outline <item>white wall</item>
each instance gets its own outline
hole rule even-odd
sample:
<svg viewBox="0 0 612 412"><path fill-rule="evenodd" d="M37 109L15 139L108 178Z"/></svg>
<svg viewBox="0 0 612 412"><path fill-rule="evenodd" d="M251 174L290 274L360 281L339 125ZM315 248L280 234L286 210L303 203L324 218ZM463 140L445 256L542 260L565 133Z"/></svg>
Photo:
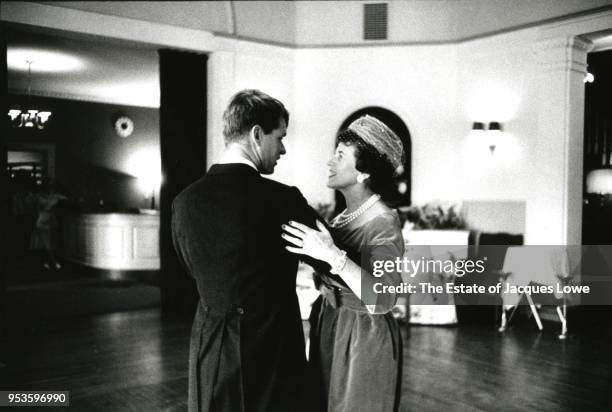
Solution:
<svg viewBox="0 0 612 412"><path fill-rule="evenodd" d="M534 106L537 99L535 92L537 66L533 47L538 30L531 29L464 43L457 46L458 76L457 100L458 118L457 128L463 128L464 132L455 148L459 158L456 173L456 188L467 199L524 200L534 188L530 178L538 166L537 155L532 150L537 139L537 119ZM489 151L487 137L468 134L473 121L487 123L493 121L501 122L505 132L492 155Z"/></svg>
<svg viewBox="0 0 612 412"><path fill-rule="evenodd" d="M459 45L315 49L297 50L296 79L297 123L296 127L301 169L309 171L296 177L296 181L313 202L330 201L330 191L321 190L326 174L325 162L332 150L335 133L345 118L361 107L376 105L394 111L407 125L412 137L412 198L414 203L423 203L434 200L525 200L532 189L530 183L534 168L529 149L534 136L536 119L533 115L533 61L531 45L535 37L535 29ZM505 128L506 142L501 142L492 156L485 141L473 141L470 135L472 121L501 121Z"/></svg>
<svg viewBox="0 0 612 412"><path fill-rule="evenodd" d="M501 232L513 234L525 234L525 216L526 208L525 202L519 201L485 201L487 200L471 201L467 200L462 203L462 214L468 227L472 230L477 230L483 232L494 233Z"/></svg>
<svg viewBox="0 0 612 412"><path fill-rule="evenodd" d="M399 47L316 49L297 50L296 55L296 113L293 132L300 159L297 163L304 172L295 178L309 200L316 202L330 201L331 193L324 188L327 170L326 163L332 153L334 138L343 121L356 110L369 106L380 106L395 112L406 124L412 136L413 164L413 199L419 202L443 193L446 198L458 195L453 187L453 178L446 176L445 171L453 171L456 161L452 148L458 137L455 117L455 77L456 57L455 48L451 46L405 46Z"/></svg>

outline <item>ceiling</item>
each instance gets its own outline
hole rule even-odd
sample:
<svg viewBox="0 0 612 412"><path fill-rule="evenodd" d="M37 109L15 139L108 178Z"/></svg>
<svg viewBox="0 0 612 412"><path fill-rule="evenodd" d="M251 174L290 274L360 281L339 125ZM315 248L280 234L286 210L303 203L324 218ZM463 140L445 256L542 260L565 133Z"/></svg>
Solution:
<svg viewBox="0 0 612 412"><path fill-rule="evenodd" d="M55 35L19 30L11 30L8 34L7 49L9 93L26 94L29 87L27 61L31 61L31 94L36 95L145 107L159 107L159 76L157 51L152 47L141 46L137 47L97 38L76 39Z"/></svg>
<svg viewBox="0 0 612 412"><path fill-rule="evenodd" d="M154 46L138 44L138 46L104 38L89 37L61 34L27 30L20 27L11 29L8 33L8 80L9 92L17 94L26 94L29 86L32 95L45 96L114 104L155 108L159 108L159 76L157 51ZM592 34L587 37L595 43L595 52L612 48L612 33L607 31ZM32 62L30 84L28 80L28 60Z"/></svg>

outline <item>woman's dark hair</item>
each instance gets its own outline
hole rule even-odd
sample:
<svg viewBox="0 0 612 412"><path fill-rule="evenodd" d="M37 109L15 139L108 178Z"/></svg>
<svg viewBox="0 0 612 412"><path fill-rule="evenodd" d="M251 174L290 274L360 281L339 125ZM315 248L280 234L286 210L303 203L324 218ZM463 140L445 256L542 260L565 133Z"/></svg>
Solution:
<svg viewBox="0 0 612 412"><path fill-rule="evenodd" d="M366 185L375 193L381 195L383 199L387 198L394 193L395 189L394 175L395 169L387 157L379 152L371 145L367 143L357 134L349 129L346 129L339 134L337 138L336 144L341 143L355 147L356 169L361 172L370 174L370 178L365 181Z"/></svg>

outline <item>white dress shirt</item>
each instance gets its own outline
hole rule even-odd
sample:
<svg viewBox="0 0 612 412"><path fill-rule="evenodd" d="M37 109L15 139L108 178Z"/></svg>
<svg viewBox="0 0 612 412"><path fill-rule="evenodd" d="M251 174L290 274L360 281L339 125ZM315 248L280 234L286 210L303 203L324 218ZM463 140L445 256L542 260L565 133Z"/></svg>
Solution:
<svg viewBox="0 0 612 412"><path fill-rule="evenodd" d="M240 154L231 151L227 151L222 155L220 159L217 163L219 164L223 164L238 163L247 165L251 167L259 173L254 163Z"/></svg>

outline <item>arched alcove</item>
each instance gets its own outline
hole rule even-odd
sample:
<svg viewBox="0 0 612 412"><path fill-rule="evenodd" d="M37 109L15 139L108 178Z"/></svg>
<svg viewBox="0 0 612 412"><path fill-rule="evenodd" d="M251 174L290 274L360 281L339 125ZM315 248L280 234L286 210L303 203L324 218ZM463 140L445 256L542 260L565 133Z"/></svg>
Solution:
<svg viewBox="0 0 612 412"><path fill-rule="evenodd" d="M395 208L410 205L411 201L411 136L408 128L404 122L398 115L391 111L382 107L374 106L365 107L354 112L345 119L338 130L338 134L349 126L353 121L366 114L375 117L384 123L399 136L402 141L404 148L404 172L395 178L397 190L396 192L386 196L385 201L389 206ZM335 211L338 213L345 208L345 203L343 197L337 191L335 196L336 204Z"/></svg>

